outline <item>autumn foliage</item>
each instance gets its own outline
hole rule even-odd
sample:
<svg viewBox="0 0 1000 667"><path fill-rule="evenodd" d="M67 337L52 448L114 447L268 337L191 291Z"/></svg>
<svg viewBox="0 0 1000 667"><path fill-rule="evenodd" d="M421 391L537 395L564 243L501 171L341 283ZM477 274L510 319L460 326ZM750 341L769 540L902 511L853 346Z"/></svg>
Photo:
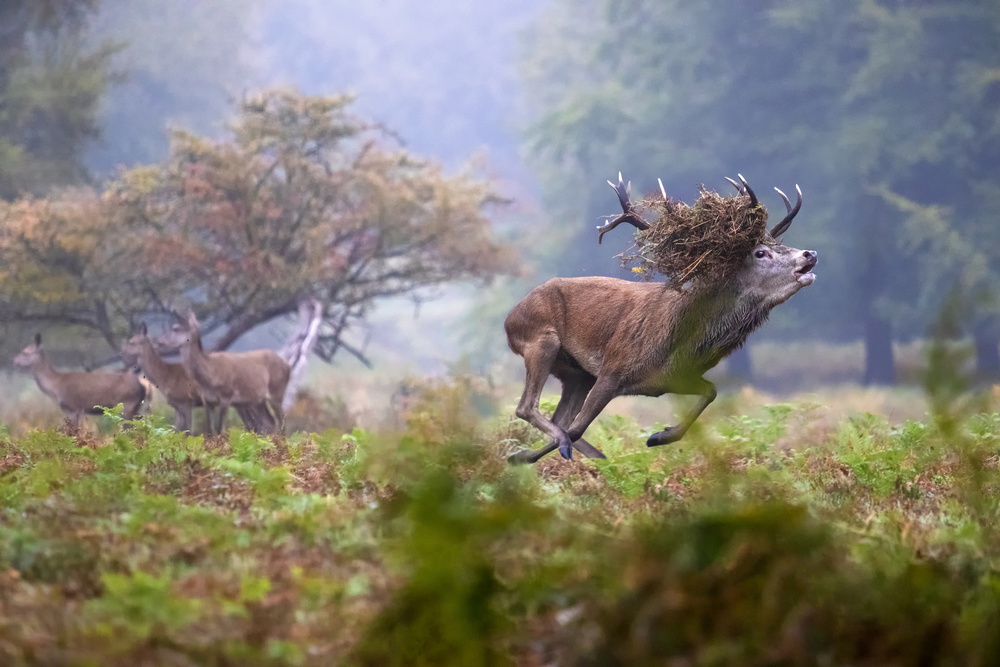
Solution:
<svg viewBox="0 0 1000 667"><path fill-rule="evenodd" d="M485 279L510 267L512 256L493 236L483 208L497 199L487 183L475 178L471 169L454 176L398 147L385 132L351 113L349 97L310 97L281 89L244 102L227 139L217 141L176 131L169 157L163 163L126 170L100 194L87 191L64 192L49 199L24 199L0 205L0 261L4 279L0 289L0 318L6 321L41 321L89 326L114 346L141 317L193 307L207 329L223 332L215 347L222 350L253 327L296 310L300 298L313 295L323 303L325 324L316 351L328 360L345 344L343 336L350 326L364 318L374 300L460 280Z"/></svg>

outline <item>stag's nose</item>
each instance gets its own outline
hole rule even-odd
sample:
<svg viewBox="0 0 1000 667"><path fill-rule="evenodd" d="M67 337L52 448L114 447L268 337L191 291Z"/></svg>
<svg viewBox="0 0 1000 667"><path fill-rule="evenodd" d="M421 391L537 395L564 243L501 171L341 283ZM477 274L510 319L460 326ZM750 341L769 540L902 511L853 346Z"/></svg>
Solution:
<svg viewBox="0 0 1000 667"><path fill-rule="evenodd" d="M806 260L814 260L818 259L818 254L814 251L806 250L802 252L802 256L806 258Z"/></svg>

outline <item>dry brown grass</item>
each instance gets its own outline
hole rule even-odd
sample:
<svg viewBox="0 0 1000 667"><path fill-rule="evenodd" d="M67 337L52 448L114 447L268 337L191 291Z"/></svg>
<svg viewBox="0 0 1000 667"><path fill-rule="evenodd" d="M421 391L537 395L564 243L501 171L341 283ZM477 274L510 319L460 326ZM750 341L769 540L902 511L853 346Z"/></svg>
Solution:
<svg viewBox="0 0 1000 667"><path fill-rule="evenodd" d="M670 284L679 287L687 281L724 280L743 263L754 247L767 240L767 213L762 205L751 206L749 197L745 195L726 197L701 186L699 197L692 206L678 200L665 200L660 197L644 199L638 206L656 216L648 229L637 234L634 249L622 255L623 266L634 262L639 271L649 277L654 271L667 277Z"/></svg>

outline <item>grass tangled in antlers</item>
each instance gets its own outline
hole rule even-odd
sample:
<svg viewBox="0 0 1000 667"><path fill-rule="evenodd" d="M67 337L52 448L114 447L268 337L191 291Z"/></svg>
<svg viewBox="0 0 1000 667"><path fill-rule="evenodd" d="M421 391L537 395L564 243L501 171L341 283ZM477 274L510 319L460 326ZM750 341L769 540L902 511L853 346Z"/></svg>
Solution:
<svg viewBox="0 0 1000 667"><path fill-rule="evenodd" d="M700 195L692 206L678 200L665 201L662 197L648 197L637 205L650 225L649 229L637 233L634 247L621 255L623 267L635 263L633 271L651 279L654 271L667 277L667 283L678 288L687 282L704 282L724 280L737 270L757 245L770 240L767 233L767 211L762 205L751 206L747 195L725 197L700 185Z"/></svg>

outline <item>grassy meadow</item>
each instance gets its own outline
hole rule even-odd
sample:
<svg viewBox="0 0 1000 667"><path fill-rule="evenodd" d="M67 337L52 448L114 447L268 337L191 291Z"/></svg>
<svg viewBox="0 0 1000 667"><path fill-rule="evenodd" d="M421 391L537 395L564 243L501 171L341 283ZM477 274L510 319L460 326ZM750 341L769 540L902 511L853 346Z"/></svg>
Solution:
<svg viewBox="0 0 1000 667"><path fill-rule="evenodd" d="M479 665L994 664L1000 654L1000 470L1000 396L995 389L969 393L947 376L928 384L929 391L839 389L777 397L748 390L725 391L682 442L648 451L643 442L685 401L617 401L587 434L609 459L565 462L552 455L533 467L509 467L504 458L517 448L541 445L539 434L512 416L514 384L498 390L478 378L456 377L412 383L390 403L395 416L357 427L348 410L326 399L299 406L299 422L318 426L267 439L234 428L224 437L174 435L161 409L129 430L113 414L83 429L26 426L11 419L0 428L0 664L89 665Z"/></svg>

